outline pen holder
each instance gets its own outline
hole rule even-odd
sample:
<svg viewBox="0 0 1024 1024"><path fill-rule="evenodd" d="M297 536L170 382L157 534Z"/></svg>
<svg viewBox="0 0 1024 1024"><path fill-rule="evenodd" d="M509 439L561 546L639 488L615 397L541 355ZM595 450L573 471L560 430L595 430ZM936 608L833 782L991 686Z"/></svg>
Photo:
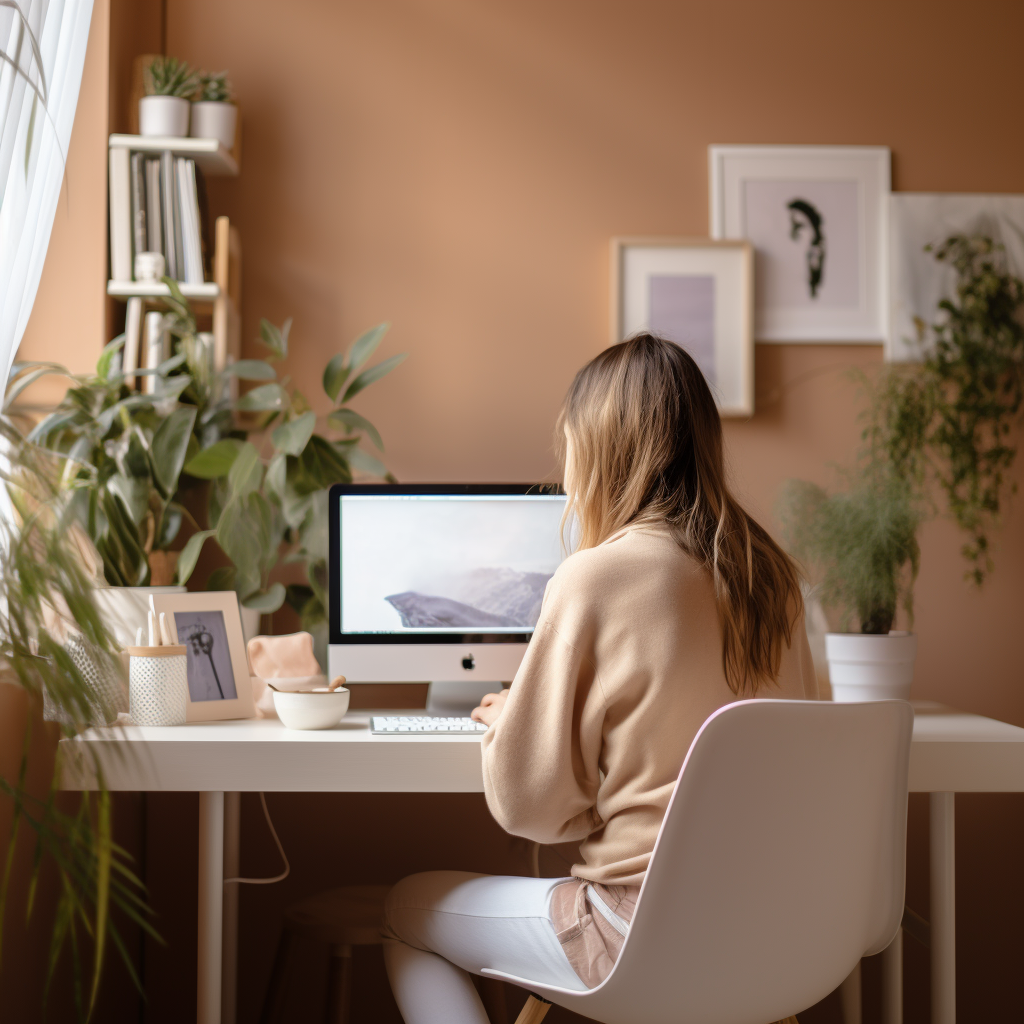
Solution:
<svg viewBox="0 0 1024 1024"><path fill-rule="evenodd" d="M129 712L133 723L142 726L169 726L185 724L188 695L186 645L129 647L126 652L129 656Z"/></svg>

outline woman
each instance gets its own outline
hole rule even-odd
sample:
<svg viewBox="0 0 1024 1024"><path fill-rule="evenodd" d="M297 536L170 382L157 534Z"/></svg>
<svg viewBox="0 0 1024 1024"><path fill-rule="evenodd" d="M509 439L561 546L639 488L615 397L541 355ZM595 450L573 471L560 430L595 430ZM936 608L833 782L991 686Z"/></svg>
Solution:
<svg viewBox="0 0 1024 1024"><path fill-rule="evenodd" d="M544 844L582 841L570 880L487 876L459 872L428 872L402 880L387 899L385 957L394 993L407 1024L446 1022L484 1024L488 1019L468 974L486 967L569 988L593 987L609 974L623 942L669 799L691 742L708 715L732 701L753 696L816 699L816 683L804 629L797 571L787 556L739 505L726 486L720 419L710 390L695 362L680 347L646 333L605 350L578 373L565 400L558 431L568 498L566 516L578 529L577 551L564 561L549 583L539 621L512 689L487 697L472 715L490 727L482 740L485 793L490 811L506 831Z"/></svg>

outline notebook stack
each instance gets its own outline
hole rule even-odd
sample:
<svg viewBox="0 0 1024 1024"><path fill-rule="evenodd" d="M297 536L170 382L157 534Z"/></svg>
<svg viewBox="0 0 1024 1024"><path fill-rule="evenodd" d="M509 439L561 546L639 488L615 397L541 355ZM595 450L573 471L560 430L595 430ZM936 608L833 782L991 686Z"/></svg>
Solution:
<svg viewBox="0 0 1024 1024"><path fill-rule="evenodd" d="M156 156L121 148L111 148L109 195L111 280L121 282L133 281L134 255L140 252L158 252L164 255L167 276L186 284L202 284L205 279L205 189L201 172L193 161L166 151Z"/></svg>

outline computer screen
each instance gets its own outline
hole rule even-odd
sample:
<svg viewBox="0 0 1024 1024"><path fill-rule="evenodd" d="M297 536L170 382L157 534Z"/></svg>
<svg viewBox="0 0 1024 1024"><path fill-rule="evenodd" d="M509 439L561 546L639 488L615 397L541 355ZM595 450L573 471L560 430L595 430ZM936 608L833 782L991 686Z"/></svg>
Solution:
<svg viewBox="0 0 1024 1024"><path fill-rule="evenodd" d="M535 493L398 493L396 489L389 493L340 493L335 509L338 544L331 547L340 581L333 595L339 605L335 619L342 637L418 637L456 638L471 634L507 635L510 640L531 633L537 622L545 587L563 557L559 531L565 500L564 495Z"/></svg>

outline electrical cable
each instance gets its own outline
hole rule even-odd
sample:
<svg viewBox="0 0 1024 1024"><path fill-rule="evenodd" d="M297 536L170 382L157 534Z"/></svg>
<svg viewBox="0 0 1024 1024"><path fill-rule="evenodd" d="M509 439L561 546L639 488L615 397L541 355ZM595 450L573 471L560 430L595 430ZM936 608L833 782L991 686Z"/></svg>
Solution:
<svg viewBox="0 0 1024 1024"><path fill-rule="evenodd" d="M279 836L272 822L264 793L260 791L259 795L267 824L284 864L284 871L277 876L265 878L253 878L237 877L225 879L224 884L234 883L247 884L270 884L279 882L287 878L290 872L290 865Z"/></svg>

